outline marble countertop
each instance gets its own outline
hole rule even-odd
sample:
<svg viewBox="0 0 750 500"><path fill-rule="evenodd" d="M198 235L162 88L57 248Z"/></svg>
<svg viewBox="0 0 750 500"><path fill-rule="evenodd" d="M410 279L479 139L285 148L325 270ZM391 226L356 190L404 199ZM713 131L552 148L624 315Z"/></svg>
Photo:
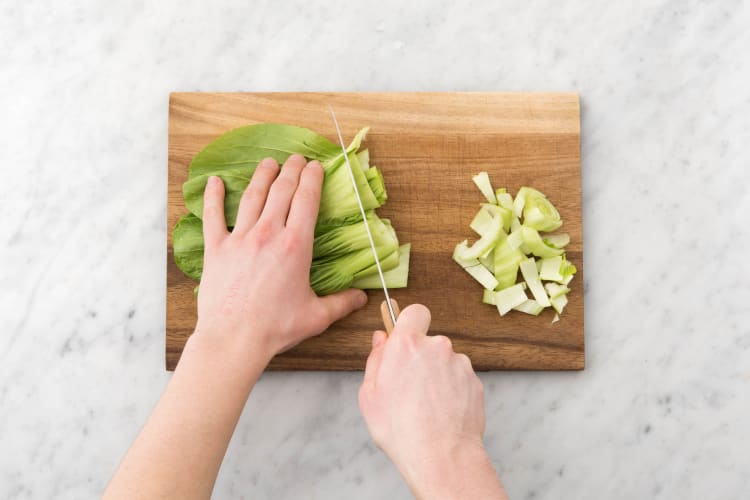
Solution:
<svg viewBox="0 0 750 500"><path fill-rule="evenodd" d="M741 498L750 492L750 306L749 265L750 165L746 148L750 137L750 3L741 1L529 2L252 2L126 2L10 0L0 8L0 131L0 215L0 498L90 498L99 495L169 379L163 368L168 92L195 90L390 90L577 91L581 94L587 369L577 373L485 373L487 421L486 445L513 499ZM358 373L275 373L264 376L248 403L216 485L215 498L401 499L410 496L394 468L370 442L357 408Z"/></svg>

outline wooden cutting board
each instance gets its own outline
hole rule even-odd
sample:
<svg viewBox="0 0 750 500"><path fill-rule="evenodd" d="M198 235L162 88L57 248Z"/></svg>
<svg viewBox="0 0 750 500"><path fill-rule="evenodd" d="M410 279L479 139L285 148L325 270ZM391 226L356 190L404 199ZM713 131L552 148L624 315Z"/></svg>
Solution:
<svg viewBox="0 0 750 500"><path fill-rule="evenodd" d="M166 348L166 369L175 368L184 344L195 324L194 283L180 272L173 261L171 231L179 217L186 213L181 192L193 156L214 139L232 128L262 122L284 123L307 127L335 141L335 130L326 106L333 105L347 143L362 126L372 127L364 145L370 149L371 163L382 169L389 198L379 215L390 218L402 242L412 242L409 287L391 292L403 307L415 302L427 305L432 311L431 334L449 335L456 351L467 353L476 369L581 370L584 366L584 329L579 100L576 94L478 93L173 93L170 98L169 115ZM514 194L522 184L542 190L558 208L571 239L566 256L579 268L569 296L570 302L560 321L552 325L553 310L546 310L539 318L513 312L501 318L494 307L481 303L482 287L450 259L456 242L475 237L468 226L483 199L470 177L481 170L488 171L494 187L506 186ZM369 352L372 332L382 327L379 309L382 291L370 291L370 305L330 327L328 331L275 358L269 368L292 370L362 370Z"/></svg>

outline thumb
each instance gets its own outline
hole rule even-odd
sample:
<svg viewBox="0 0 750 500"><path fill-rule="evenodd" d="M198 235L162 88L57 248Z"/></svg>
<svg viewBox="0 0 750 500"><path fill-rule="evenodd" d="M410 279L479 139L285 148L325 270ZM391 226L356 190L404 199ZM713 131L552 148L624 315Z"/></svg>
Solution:
<svg viewBox="0 0 750 500"><path fill-rule="evenodd" d="M413 335L422 336L427 335L431 321L431 315L430 311L426 306L419 304L411 304L404 309L399 315L395 326L392 333L393 336L406 335Z"/></svg>
<svg viewBox="0 0 750 500"><path fill-rule="evenodd" d="M382 360L383 352L387 339L387 334L383 331L379 330L374 333L372 340L372 349L370 354L367 359L364 376L363 385L373 385Z"/></svg>
<svg viewBox="0 0 750 500"><path fill-rule="evenodd" d="M346 290L319 298L320 303L324 312L326 326L346 316L352 312L362 307L366 304L368 299L367 295L364 291L356 289L348 289Z"/></svg>

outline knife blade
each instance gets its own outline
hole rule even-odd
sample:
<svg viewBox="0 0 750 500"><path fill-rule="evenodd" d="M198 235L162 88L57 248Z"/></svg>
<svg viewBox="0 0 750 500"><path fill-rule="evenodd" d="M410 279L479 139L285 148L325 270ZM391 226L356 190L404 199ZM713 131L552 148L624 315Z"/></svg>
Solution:
<svg viewBox="0 0 750 500"><path fill-rule="evenodd" d="M328 108L334 123L344 158L347 165L350 177L367 234L385 297L384 302L387 306L390 322L390 326L386 320L385 322L388 334L396 323L397 315L394 309L394 305L391 300L385 280L380 262L369 225L367 219L365 211L347 152L336 116L332 106L329 105Z"/></svg>

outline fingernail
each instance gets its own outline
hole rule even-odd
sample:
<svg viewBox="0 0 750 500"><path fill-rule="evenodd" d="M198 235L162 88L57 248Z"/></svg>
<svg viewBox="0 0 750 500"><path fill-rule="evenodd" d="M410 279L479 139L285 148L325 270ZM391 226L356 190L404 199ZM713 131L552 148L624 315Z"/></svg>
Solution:
<svg viewBox="0 0 750 500"><path fill-rule="evenodd" d="M284 161L284 165L290 163L301 164L303 168L305 166L307 161L305 157L302 155L298 153L294 153L287 157L288 158Z"/></svg>
<svg viewBox="0 0 750 500"><path fill-rule="evenodd" d="M274 162L275 161L271 158L265 158L260 162L259 166L262 167L268 167L273 166Z"/></svg>
<svg viewBox="0 0 750 500"><path fill-rule="evenodd" d="M210 176L208 180L209 185L212 187L218 186L219 180L218 176Z"/></svg>
<svg viewBox="0 0 750 500"><path fill-rule="evenodd" d="M318 160L314 160L306 164L307 168L314 167L321 167L321 165Z"/></svg>
<svg viewBox="0 0 750 500"><path fill-rule="evenodd" d="M365 292L361 292L358 297L357 300L358 307L362 307L367 304L368 300L368 296Z"/></svg>

